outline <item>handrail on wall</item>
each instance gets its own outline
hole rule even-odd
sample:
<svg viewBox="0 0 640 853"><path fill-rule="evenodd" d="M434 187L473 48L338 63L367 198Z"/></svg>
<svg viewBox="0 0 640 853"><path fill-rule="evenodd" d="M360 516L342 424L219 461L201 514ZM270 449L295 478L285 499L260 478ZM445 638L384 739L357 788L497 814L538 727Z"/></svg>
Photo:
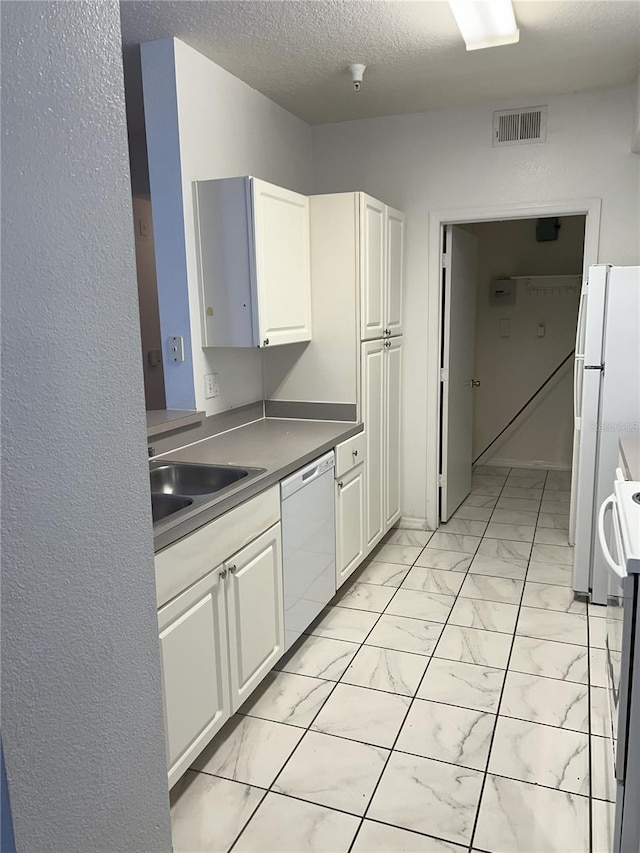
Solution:
<svg viewBox="0 0 640 853"><path fill-rule="evenodd" d="M529 399L524 404L514 416L500 432L473 461L474 465L521 415L561 369L569 359L573 357L576 349L572 349L570 352L539 387Z"/></svg>

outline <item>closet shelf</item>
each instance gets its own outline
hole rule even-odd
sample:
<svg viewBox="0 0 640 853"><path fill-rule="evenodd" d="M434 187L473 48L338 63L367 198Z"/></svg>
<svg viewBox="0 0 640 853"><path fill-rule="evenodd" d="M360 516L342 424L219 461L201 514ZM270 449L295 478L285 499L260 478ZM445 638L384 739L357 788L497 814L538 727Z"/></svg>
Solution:
<svg viewBox="0 0 640 853"><path fill-rule="evenodd" d="M573 295L580 292L582 280L582 274L572 274L568 275L554 275L508 276L507 279L517 283L522 282L527 293L531 295Z"/></svg>

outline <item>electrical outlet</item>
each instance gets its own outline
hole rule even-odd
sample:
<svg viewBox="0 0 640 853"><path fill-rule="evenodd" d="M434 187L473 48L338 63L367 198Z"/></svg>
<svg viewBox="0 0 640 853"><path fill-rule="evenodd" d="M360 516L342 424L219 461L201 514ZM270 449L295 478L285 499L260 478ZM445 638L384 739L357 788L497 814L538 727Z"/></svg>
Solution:
<svg viewBox="0 0 640 853"><path fill-rule="evenodd" d="M219 389L217 379L219 374L215 373L205 375L205 398L209 399L214 398L219 396Z"/></svg>

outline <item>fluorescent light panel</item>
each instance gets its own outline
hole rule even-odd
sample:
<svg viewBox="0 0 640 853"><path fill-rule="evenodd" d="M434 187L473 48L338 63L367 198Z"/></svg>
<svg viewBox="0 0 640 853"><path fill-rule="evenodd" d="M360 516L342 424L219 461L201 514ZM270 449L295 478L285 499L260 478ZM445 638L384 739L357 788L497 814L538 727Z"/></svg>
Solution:
<svg viewBox="0 0 640 853"><path fill-rule="evenodd" d="M466 44L467 50L475 50L519 42L519 30L516 22L511 0L449 0L450 7Z"/></svg>

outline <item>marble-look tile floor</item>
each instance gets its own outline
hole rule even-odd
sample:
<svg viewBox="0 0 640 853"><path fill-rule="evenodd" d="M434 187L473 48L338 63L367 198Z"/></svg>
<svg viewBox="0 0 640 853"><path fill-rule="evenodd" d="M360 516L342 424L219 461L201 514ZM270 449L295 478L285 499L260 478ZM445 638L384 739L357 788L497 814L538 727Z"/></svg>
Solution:
<svg viewBox="0 0 640 853"><path fill-rule="evenodd" d="M603 657L604 610L575 600L571 588L572 549L568 545L569 474L534 470L485 468L474 471L472 493L451 519L435 533L395 529L215 739L172 791L173 842L175 851L273 851L278 853L395 851L517 853L607 853L613 814Z"/></svg>

